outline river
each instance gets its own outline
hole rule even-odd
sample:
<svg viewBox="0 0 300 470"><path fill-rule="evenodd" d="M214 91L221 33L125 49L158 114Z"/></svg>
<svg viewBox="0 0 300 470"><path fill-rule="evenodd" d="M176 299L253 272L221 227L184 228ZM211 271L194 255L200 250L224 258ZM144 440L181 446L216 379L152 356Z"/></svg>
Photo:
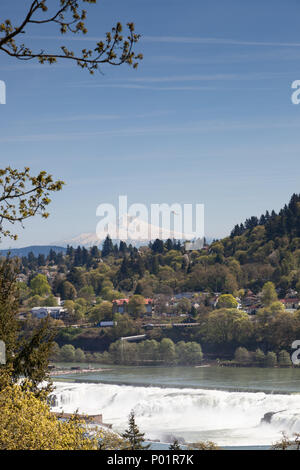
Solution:
<svg viewBox="0 0 300 470"><path fill-rule="evenodd" d="M169 442L175 438L189 442L195 442L201 440L212 440L221 446L238 448L268 446L280 438L281 430L290 434L300 431L300 369L191 367L141 367L108 366L101 372L55 377L55 391L56 401L54 409L58 411L73 412L78 409L81 413L94 414L103 413L104 422L111 423L116 431L124 431L130 411L134 410L138 426L148 439ZM266 413L273 413L268 423L261 421Z"/></svg>

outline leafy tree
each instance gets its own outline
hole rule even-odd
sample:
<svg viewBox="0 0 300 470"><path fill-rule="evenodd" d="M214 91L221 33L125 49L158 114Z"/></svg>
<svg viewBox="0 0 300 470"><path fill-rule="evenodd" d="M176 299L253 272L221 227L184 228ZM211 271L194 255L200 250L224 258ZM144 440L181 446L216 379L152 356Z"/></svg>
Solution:
<svg viewBox="0 0 300 470"><path fill-rule="evenodd" d="M22 303L28 298L30 294L30 290L25 282L18 282L18 296L21 303Z"/></svg>
<svg viewBox="0 0 300 470"><path fill-rule="evenodd" d="M75 300L75 299L77 296L77 292L74 286L71 282L67 281L64 281L60 292L63 300Z"/></svg>
<svg viewBox="0 0 300 470"><path fill-rule="evenodd" d="M118 291L114 290L109 287L104 287L101 291L101 297L106 300L111 302L113 300L120 299L124 297L124 295Z"/></svg>
<svg viewBox="0 0 300 470"><path fill-rule="evenodd" d="M206 341L215 345L219 344L224 346L236 343L242 344L249 338L250 338L253 332L253 324L246 313L237 309L219 309L209 314L206 321L201 328L203 336Z"/></svg>
<svg viewBox="0 0 300 470"><path fill-rule="evenodd" d="M72 316L74 314L75 308L75 304L73 300L65 300L64 304L64 308L67 312L68 317L69 316Z"/></svg>
<svg viewBox="0 0 300 470"><path fill-rule="evenodd" d="M125 340L120 340L111 344L109 348L109 353L111 357L113 362L117 364L134 364L137 362L138 354L138 349L137 344L129 342Z"/></svg>
<svg viewBox="0 0 300 470"><path fill-rule="evenodd" d="M101 431L101 435L98 441L99 449L100 450L125 450L127 449L126 445L127 445L126 441L118 434L114 432L110 432L103 429Z"/></svg>
<svg viewBox="0 0 300 470"><path fill-rule="evenodd" d="M262 304L266 307L270 306L270 305L278 300L278 298L274 284L272 282L268 282L264 284L262 291L261 298Z"/></svg>
<svg viewBox="0 0 300 470"><path fill-rule="evenodd" d="M277 351L285 348L289 348L297 334L297 317L293 313L285 312L280 302L274 302L270 307L259 310L256 316L257 317L256 330L256 335L258 340L263 340L265 349L273 349Z"/></svg>
<svg viewBox="0 0 300 470"><path fill-rule="evenodd" d="M175 346L172 340L168 338L163 338L161 342L160 343L160 354L162 359L165 363L170 364L174 363L176 359L176 355Z"/></svg>
<svg viewBox="0 0 300 470"><path fill-rule="evenodd" d="M13 239L17 239L17 235L3 225L9 225L20 224L22 227L24 221L29 218L39 214L44 218L48 218L49 214L46 210L51 201L49 197L50 193L62 190L64 182L59 180L55 182L52 176L43 171L36 176L30 175L30 168L27 167L22 171L8 167L4 169L0 169L0 186L1 190L0 197L0 236L9 237ZM3 25L0 25L0 29L3 29ZM1 40L0 38L0 51L1 49Z"/></svg>
<svg viewBox="0 0 300 470"><path fill-rule="evenodd" d="M128 312L135 318L137 318L146 312L145 298L143 296L139 295L133 295L130 299L128 303Z"/></svg>
<svg viewBox="0 0 300 470"><path fill-rule="evenodd" d="M30 308L37 307L42 305L45 299L39 295L34 295L34 296L29 298L27 304Z"/></svg>
<svg viewBox="0 0 300 470"><path fill-rule="evenodd" d="M97 0L60 0L55 8L48 11L50 1L46 0L33 0L27 10L23 18L18 25L13 25L11 20L7 19L0 24L0 51L20 60L26 60L37 59L41 65L45 63L51 64L56 63L58 59L74 62L83 69L87 69L91 73L98 69L100 64L106 63L117 66L125 63L136 68L139 60L142 60L142 55L133 52L133 47L140 37L134 33L134 23L128 23L129 36L124 37L122 33L122 25L118 22L111 32L106 33L106 39L98 42L94 48L90 49L83 49L78 54L62 46L60 52L45 52L43 49L35 51L28 47L23 42L19 43L18 39L26 34L26 28L35 25L39 26L44 25L57 25L61 34L70 33L77 34L81 33L86 34L87 30L85 23L87 12L80 9L82 2L93 4Z"/></svg>
<svg viewBox="0 0 300 470"><path fill-rule="evenodd" d="M16 314L18 307L17 287L16 280L16 272L18 268L15 261L9 262L11 260L7 259L0 262L0 340L4 341L6 348L6 364L7 368L13 367L12 366L16 351L16 346L19 328Z"/></svg>
<svg viewBox="0 0 300 470"><path fill-rule="evenodd" d="M104 301L99 305L94 306L90 312L89 317L91 321L97 323L103 320L104 319L108 320L112 319L112 308L113 304L108 301Z"/></svg>
<svg viewBox="0 0 300 470"><path fill-rule="evenodd" d="M94 290L92 286L84 286L79 290L78 295L79 297L84 299L90 302L95 298L95 294Z"/></svg>
<svg viewBox="0 0 300 470"><path fill-rule="evenodd" d="M51 288L49 284L45 275L39 274L31 280L30 285L31 288L34 295L44 296L50 294L51 290Z"/></svg>
<svg viewBox="0 0 300 470"><path fill-rule="evenodd" d="M52 307L58 306L58 302L57 298L54 295L50 294L46 299L44 299L42 304L43 306Z"/></svg>
<svg viewBox="0 0 300 470"><path fill-rule="evenodd" d="M84 269L80 267L73 267L70 271L67 276L67 281L68 281L73 284L74 287L78 290L79 290L86 285L86 278Z"/></svg>
<svg viewBox="0 0 300 470"><path fill-rule="evenodd" d="M53 361L59 361L60 359L60 349L59 345L55 342L53 342L51 354L50 359Z"/></svg>
<svg viewBox="0 0 300 470"><path fill-rule="evenodd" d="M146 340L139 343L138 344L138 354L139 358L143 361L150 361L148 360L154 361L158 359L159 357L159 344L156 340L152 339L153 340Z"/></svg>
<svg viewBox="0 0 300 470"><path fill-rule="evenodd" d="M223 294L218 297L217 306L217 308L237 308L238 304L237 300L230 294Z"/></svg>
<svg viewBox="0 0 300 470"><path fill-rule="evenodd" d="M132 411L129 416L128 429L122 434L123 440L124 438L127 442L128 440L128 445L127 449L130 450L145 450L149 449L150 445L146 445L142 444L145 442L144 436L145 434L140 432L138 426L136 425L134 412Z"/></svg>
<svg viewBox="0 0 300 470"><path fill-rule="evenodd" d="M102 435L96 431L94 436L87 436L85 423L81 421L75 416L69 420L60 420L50 411L50 407L47 403L36 398L34 394L18 385L10 385L0 391L0 450L98 450L98 442Z"/></svg>
<svg viewBox="0 0 300 470"><path fill-rule="evenodd" d="M127 314L118 314L118 313L114 315L114 321L116 322L116 326L114 327L115 337L115 338L119 338L124 336L128 336L132 335L136 333L136 328L134 320L130 318Z"/></svg>
<svg viewBox="0 0 300 470"><path fill-rule="evenodd" d="M187 314L191 311L192 305L191 307L191 302L188 298L182 297L177 304L176 309L176 311L180 314Z"/></svg>
<svg viewBox="0 0 300 470"><path fill-rule="evenodd" d="M202 360L203 356L202 352L201 347L198 343L194 342L189 342L185 343L184 341L179 341L176 345L175 350L176 348L176 352L177 362L180 364L199 364Z"/></svg>

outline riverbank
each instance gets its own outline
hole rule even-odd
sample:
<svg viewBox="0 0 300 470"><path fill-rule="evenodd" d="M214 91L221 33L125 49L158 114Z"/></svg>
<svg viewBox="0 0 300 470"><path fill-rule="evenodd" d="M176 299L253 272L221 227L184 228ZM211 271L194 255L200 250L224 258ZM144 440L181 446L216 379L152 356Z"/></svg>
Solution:
<svg viewBox="0 0 300 470"><path fill-rule="evenodd" d="M72 367L70 368L64 368L52 370L50 370L50 378L51 376L56 377L54 376L69 375L79 374L94 373L101 372L111 370L113 369L99 368L88 368Z"/></svg>

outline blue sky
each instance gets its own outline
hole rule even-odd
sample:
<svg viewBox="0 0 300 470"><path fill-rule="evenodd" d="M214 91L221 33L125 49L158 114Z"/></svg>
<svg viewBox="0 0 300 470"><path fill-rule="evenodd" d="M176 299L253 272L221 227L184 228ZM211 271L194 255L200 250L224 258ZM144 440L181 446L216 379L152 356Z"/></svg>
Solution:
<svg viewBox="0 0 300 470"><path fill-rule="evenodd" d="M95 6L88 6L88 37L61 38L57 30L51 27L27 29L28 41L33 47L54 51L64 44L75 50L92 45L117 21L134 21L142 38L135 49L144 54L144 59L136 72L128 67L105 67L93 76L73 65L61 62L56 66L39 65L33 62L21 63L2 55L0 65L0 78L7 84L7 105L0 105L0 166L31 167L33 173L44 169L67 183L63 191L55 196L50 208L51 216L46 222L40 219L28 221L16 244L4 240L2 247L52 243L85 232L94 232L98 221L94 213L99 203L116 203L119 195L127 194L129 203L205 203L206 236L219 237L227 235L235 224L252 215L259 215L266 210L279 209L287 202L293 192L300 192L299 176L300 164L300 107L291 103L291 83L300 77L300 39L299 20L300 6L297 0L282 1L196 0L102 0ZM23 10L17 0L1 5L1 18L20 18Z"/></svg>

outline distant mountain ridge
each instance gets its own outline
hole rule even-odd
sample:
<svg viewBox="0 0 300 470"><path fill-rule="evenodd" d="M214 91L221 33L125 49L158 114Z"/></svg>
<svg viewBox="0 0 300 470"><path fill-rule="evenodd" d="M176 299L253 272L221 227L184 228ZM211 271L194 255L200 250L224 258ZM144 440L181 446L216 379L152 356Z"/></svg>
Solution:
<svg viewBox="0 0 300 470"><path fill-rule="evenodd" d="M6 249L0 250L0 256L6 256L9 254L13 257L20 257L27 256L31 252L36 256L40 255L48 256L51 250L55 251L57 253L66 253L66 248L64 247L53 245L54 246L48 245L40 245L42 246L36 245L32 245L34 246L30 246L21 248L16 248Z"/></svg>
<svg viewBox="0 0 300 470"><path fill-rule="evenodd" d="M138 248L139 247L147 244L157 238L164 240L170 239L183 240L192 240L196 236L192 233L183 233L172 230L166 227L160 227L147 222L136 216L132 216L128 214L125 214L118 219L117 223L108 223L105 229L90 233L84 233L72 238L56 242L57 245L64 246L68 245L73 247L82 246L89 248L93 246L101 247L108 234L114 243L119 243L121 240Z"/></svg>

